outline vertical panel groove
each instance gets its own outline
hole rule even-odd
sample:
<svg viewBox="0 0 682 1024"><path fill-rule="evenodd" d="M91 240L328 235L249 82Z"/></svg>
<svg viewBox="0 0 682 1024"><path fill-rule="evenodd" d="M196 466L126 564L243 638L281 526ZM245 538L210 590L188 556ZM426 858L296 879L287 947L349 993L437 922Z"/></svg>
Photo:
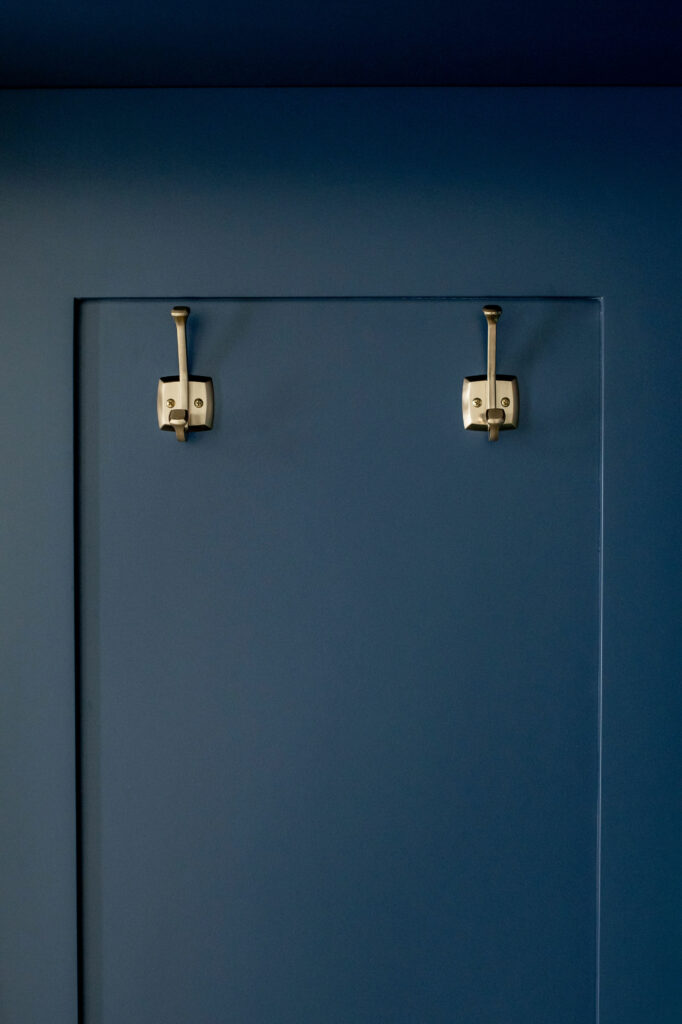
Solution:
<svg viewBox="0 0 682 1024"><path fill-rule="evenodd" d="M76 885L77 903L76 907L77 973L77 1024L84 1024L84 955L83 858L82 716L81 712L82 690L81 666L80 549L80 450L79 442L80 422L80 357L79 348L80 300L74 298L73 323L73 541L74 585L74 706L75 774L76 869Z"/></svg>
<svg viewBox="0 0 682 1024"><path fill-rule="evenodd" d="M604 636L604 444L605 422L605 321L604 300L602 296L600 303L600 421L599 540L599 625L597 735L597 796L596 819L596 906L595 923L596 927L595 946L596 963L595 968L595 1014L596 1024L600 1024L601 966L601 879L602 857L602 775L603 753L603 658Z"/></svg>

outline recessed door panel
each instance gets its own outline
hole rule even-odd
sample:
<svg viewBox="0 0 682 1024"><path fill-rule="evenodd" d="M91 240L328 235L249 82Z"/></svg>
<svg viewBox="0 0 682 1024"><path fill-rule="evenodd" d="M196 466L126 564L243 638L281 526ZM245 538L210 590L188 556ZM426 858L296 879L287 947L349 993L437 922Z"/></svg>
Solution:
<svg viewBox="0 0 682 1024"><path fill-rule="evenodd" d="M486 370L486 327L479 300L190 300L190 372L214 378L214 428L180 443L156 424L156 380L178 371L171 307L172 300L86 301L80 306L79 359L81 734L84 981L86 1024L216 1024L453 1024L576 1024L594 1017L599 618L600 332L597 301L506 299L498 329L497 370L519 378L520 424L493 444L462 424L462 379Z"/></svg>

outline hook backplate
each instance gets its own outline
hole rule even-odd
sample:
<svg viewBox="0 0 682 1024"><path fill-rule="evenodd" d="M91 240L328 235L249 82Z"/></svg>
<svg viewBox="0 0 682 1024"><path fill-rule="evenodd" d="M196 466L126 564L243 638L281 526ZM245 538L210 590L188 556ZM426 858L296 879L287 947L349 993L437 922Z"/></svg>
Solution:
<svg viewBox="0 0 682 1024"><path fill-rule="evenodd" d="M487 420L487 375L476 375L464 378L462 396L462 410L464 427L469 430L487 431L489 427ZM499 429L504 431L518 427L519 405L518 383L516 376L496 375L496 403L504 412L505 418Z"/></svg>
<svg viewBox="0 0 682 1024"><path fill-rule="evenodd" d="M213 423L214 402L213 385L211 377L189 376L188 383L189 411L188 430L193 431L211 430ZM170 420L171 410L179 408L181 400L180 380L178 376L166 376L159 379L157 394L157 410L158 424L161 429L171 431L175 429Z"/></svg>

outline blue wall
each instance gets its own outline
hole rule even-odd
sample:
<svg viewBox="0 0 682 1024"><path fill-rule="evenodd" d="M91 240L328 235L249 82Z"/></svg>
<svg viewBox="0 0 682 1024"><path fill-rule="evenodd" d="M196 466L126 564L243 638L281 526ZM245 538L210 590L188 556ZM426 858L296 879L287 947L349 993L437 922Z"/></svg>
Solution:
<svg viewBox="0 0 682 1024"><path fill-rule="evenodd" d="M604 296L605 360L604 502L602 1020L606 1024L678 1020L680 1007L678 868L680 747L675 565L678 554L677 388L672 370L678 358L680 95L672 90L485 90L382 90L4 93L0 98L4 151L0 171L3 321L3 542L2 889L2 1014L7 1021L74 1021L76 1002L74 758L72 355L74 298L117 296L408 294Z"/></svg>

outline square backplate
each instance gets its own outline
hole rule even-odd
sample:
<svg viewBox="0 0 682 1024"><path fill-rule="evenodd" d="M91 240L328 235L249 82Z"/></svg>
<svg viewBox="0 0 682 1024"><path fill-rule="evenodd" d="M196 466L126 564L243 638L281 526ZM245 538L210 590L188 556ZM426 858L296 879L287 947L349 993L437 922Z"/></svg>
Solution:
<svg viewBox="0 0 682 1024"><path fill-rule="evenodd" d="M189 376L189 431L208 430L212 428L214 407L213 386L211 377ZM163 430L173 430L174 428L169 422L171 408L180 408L180 385L178 376L160 377L157 393L157 414L159 427Z"/></svg>
<svg viewBox="0 0 682 1024"><path fill-rule="evenodd" d="M464 378L462 396L462 408L464 427L470 430L489 430L486 420L487 402L487 375L477 375ZM518 384L516 376L496 375L496 395L497 407L503 409L506 419L499 429L506 430L517 428L518 423L519 405Z"/></svg>

